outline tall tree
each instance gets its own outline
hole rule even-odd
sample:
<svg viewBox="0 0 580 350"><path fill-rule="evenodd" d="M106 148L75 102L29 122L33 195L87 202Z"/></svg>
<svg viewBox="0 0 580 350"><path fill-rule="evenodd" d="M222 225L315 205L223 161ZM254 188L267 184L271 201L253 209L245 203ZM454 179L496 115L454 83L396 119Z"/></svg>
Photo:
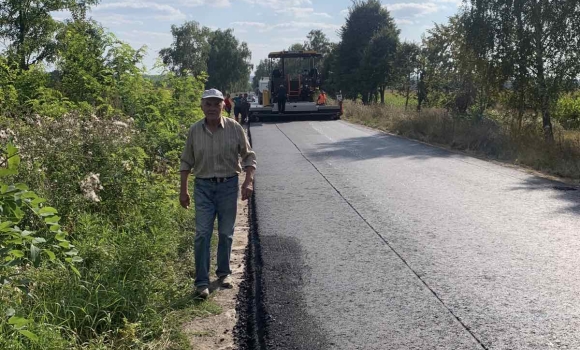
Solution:
<svg viewBox="0 0 580 350"><path fill-rule="evenodd" d="M375 34L384 28L388 27L395 28L394 20L378 0L366 0L366 1L354 0L349 12L346 22L340 30L341 41L338 47L336 61L337 65L335 70L339 79L339 86L347 97L356 98L361 94L365 100L368 92L368 85L361 71L361 66L364 59L365 52Z"/></svg>
<svg viewBox="0 0 580 350"><path fill-rule="evenodd" d="M394 65L397 51L397 47L399 44L399 30L396 29L393 21L393 25L389 25L376 32L371 39L363 55L363 61L360 70L365 79L367 91L363 91L363 102L368 95L367 100L377 100L377 91L382 104L384 104L384 97L386 86L393 81L395 74L395 69Z"/></svg>
<svg viewBox="0 0 580 350"><path fill-rule="evenodd" d="M335 70L338 66L337 60L338 44L334 43L330 44L329 52L322 62L322 88L326 91L335 94L340 90L338 86L338 77Z"/></svg>
<svg viewBox="0 0 580 350"><path fill-rule="evenodd" d="M61 91L71 100L75 102L85 101L96 107L104 97L103 93L107 86L112 83L113 71L107 67L106 53L111 47L114 41L114 37L106 33L98 23L90 21L74 21L66 24L56 37L59 43L58 48L58 57L56 64L59 73L58 82Z"/></svg>
<svg viewBox="0 0 580 350"><path fill-rule="evenodd" d="M493 57L500 53L506 53L506 62L510 62L519 88L525 86L524 71L530 76L536 97L536 108L541 112L543 129L547 140L553 140L553 134L551 118L551 111L561 92L569 87L580 72L580 6L578 0L484 0L472 0L469 12L472 33L483 24L488 28L487 40L473 40L472 45L479 48L488 57Z"/></svg>
<svg viewBox="0 0 580 350"><path fill-rule="evenodd" d="M318 30L311 30L307 36L307 40L303 45L306 50L312 50L316 51L321 54L325 57L330 52L331 44L329 40L322 30L316 29Z"/></svg>
<svg viewBox="0 0 580 350"><path fill-rule="evenodd" d="M302 73L305 69L309 70L309 65L310 59L290 58L292 59L286 59L285 61L284 74L298 74ZM289 46L288 51L302 51L306 49L304 44L299 43L295 43Z"/></svg>
<svg viewBox="0 0 580 350"><path fill-rule="evenodd" d="M173 37L173 42L171 47L162 49L159 54L164 63L168 66L171 71L181 76L189 74L198 75L207 71L207 65L210 49L209 41L211 34L211 30L194 21L190 21L180 26L172 25L171 30Z"/></svg>
<svg viewBox="0 0 580 350"><path fill-rule="evenodd" d="M61 24L51 16L51 12L69 10L77 18L83 18L88 7L98 3L98 0L2 0L0 4L0 38L6 39L9 43L8 50L9 57L16 62L21 70L28 70L30 65L45 61L53 61L57 50L56 46L55 35Z"/></svg>
<svg viewBox="0 0 580 350"><path fill-rule="evenodd" d="M206 87L215 87L223 91L230 91L234 85L244 84L246 87L249 81L252 66L250 62L251 56L251 52L245 42L239 43L238 39L233 35L233 30L229 29L224 31L218 30L210 34L210 37L208 41L210 48L208 56L207 67L208 79Z"/></svg>
<svg viewBox="0 0 580 350"><path fill-rule="evenodd" d="M490 59L478 53L469 43L469 37L462 14L450 18L448 24L438 25L428 31L428 36L423 39L424 46L423 69L426 76L424 83L428 85L431 97L429 102L433 105L441 105L461 113L466 113L471 107L476 106L477 115L481 116L505 80L501 72L502 60Z"/></svg>
<svg viewBox="0 0 580 350"><path fill-rule="evenodd" d="M394 81L397 85L399 90L403 92L406 95L405 110L409 107L408 106L413 76L417 74L417 70L420 68L419 63L420 47L415 43L403 42L398 48L396 55L394 67L395 67L395 76Z"/></svg>

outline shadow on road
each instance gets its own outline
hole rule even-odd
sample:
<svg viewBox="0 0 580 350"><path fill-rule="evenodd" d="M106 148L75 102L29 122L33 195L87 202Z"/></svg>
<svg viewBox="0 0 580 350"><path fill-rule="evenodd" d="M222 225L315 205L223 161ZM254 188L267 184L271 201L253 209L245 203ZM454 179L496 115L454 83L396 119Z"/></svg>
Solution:
<svg viewBox="0 0 580 350"><path fill-rule="evenodd" d="M318 161L329 158L352 160L359 160L385 158L406 158L422 160L433 158L448 158L467 159L471 157L427 145L411 140L388 135L371 135L360 137L350 138L334 142L318 144L316 150L307 152L307 157ZM553 191L555 197L568 204L564 212L580 215L580 188L568 185L564 183L537 177L530 176L520 185L511 190L536 190Z"/></svg>
<svg viewBox="0 0 580 350"><path fill-rule="evenodd" d="M332 157L353 160L357 160L379 158L409 158L423 160L431 158L448 158L452 157L463 158L467 157L443 149L423 144L419 142L389 135L384 135L376 134L374 135L351 138L333 142L318 144L317 151L309 153L308 156L315 158L323 158Z"/></svg>
<svg viewBox="0 0 580 350"><path fill-rule="evenodd" d="M530 177L519 186L512 188L511 191L549 191L553 192L555 198L567 203L567 207L562 211L565 213L571 213L580 215L580 190L578 187L569 185L564 183L537 177Z"/></svg>
<svg viewBox="0 0 580 350"><path fill-rule="evenodd" d="M267 124L285 123L301 121L328 121L333 119L328 116L311 116L313 115L305 116L288 114L284 115L272 117L261 117L259 121L250 122L252 126L256 125L261 125L262 123Z"/></svg>

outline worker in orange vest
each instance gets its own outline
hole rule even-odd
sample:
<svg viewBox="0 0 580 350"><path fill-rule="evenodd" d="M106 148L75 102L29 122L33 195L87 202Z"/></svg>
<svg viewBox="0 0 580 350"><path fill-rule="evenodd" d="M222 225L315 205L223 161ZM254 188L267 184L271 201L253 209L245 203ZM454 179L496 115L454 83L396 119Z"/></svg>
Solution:
<svg viewBox="0 0 580 350"><path fill-rule="evenodd" d="M317 105L325 105L326 103L326 95L324 91L325 90L321 90L319 96L318 95Z"/></svg>

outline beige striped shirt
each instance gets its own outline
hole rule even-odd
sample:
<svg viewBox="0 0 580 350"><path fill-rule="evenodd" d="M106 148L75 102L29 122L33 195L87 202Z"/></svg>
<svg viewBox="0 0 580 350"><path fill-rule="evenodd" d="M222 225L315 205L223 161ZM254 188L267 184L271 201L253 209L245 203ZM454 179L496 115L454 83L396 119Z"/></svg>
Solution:
<svg viewBox="0 0 580 350"><path fill-rule="evenodd" d="M251 149L245 132L240 124L230 118L222 117L217 130L213 133L208 129L205 123L205 118L192 125L189 131L185 147L181 157L181 171L192 171L193 175L199 178L228 177L241 173L242 169L249 166L256 168L256 155ZM242 161L240 165L240 157Z"/></svg>

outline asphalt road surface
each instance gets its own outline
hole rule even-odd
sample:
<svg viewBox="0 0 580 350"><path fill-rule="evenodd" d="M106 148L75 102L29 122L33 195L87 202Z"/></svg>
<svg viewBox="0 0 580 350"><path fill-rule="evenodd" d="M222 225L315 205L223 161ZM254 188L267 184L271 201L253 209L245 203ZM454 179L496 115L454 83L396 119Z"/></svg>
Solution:
<svg viewBox="0 0 580 350"><path fill-rule="evenodd" d="M259 160L256 187L257 224L263 260L262 273L267 320L266 339L269 349L549 349L580 349L580 191L509 168L339 121L315 121L251 125L251 135Z"/></svg>

